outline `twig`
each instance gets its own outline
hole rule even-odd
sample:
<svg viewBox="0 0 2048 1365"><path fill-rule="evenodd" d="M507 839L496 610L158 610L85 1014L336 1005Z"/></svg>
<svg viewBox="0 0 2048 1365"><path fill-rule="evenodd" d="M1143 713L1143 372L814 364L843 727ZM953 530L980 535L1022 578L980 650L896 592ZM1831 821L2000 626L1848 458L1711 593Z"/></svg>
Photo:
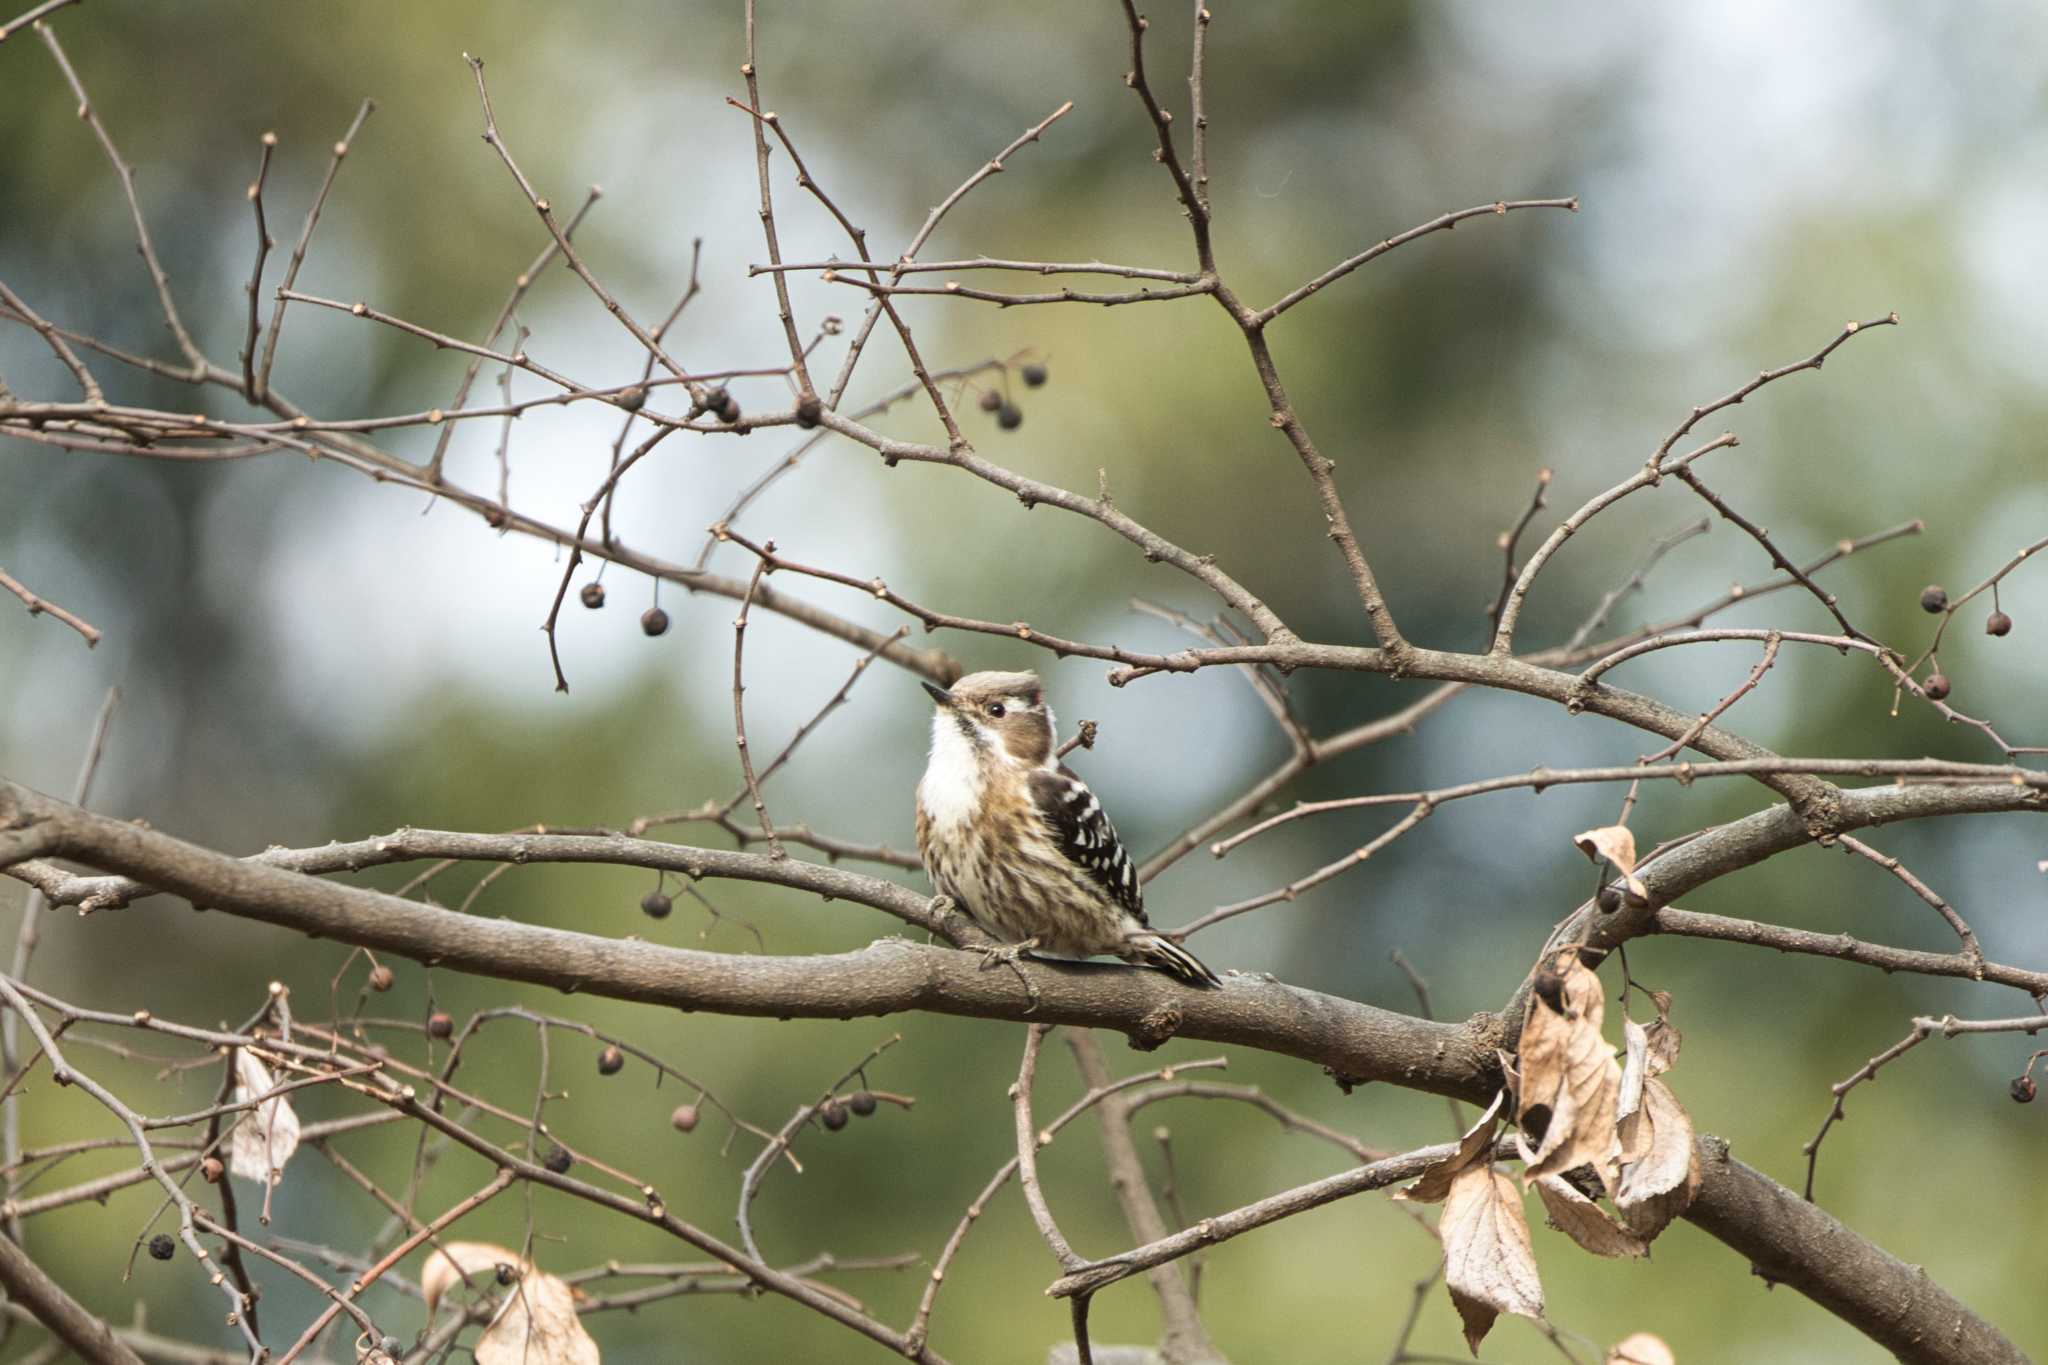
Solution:
<svg viewBox="0 0 2048 1365"><path fill-rule="evenodd" d="M376 106L374 101L366 98L361 104L342 138L334 144L327 170L311 204L281 282L267 335L264 340L262 361L252 378L253 400L260 403L266 400L286 308L325 202L341 167L359 131Z"/></svg>
<svg viewBox="0 0 2048 1365"><path fill-rule="evenodd" d="M757 1259L762 1256L752 1230L750 1211L761 1181L779 1158L786 1158L799 1174L803 1169L789 1149L796 1134L812 1122L846 1085L857 1077L864 1077L865 1068L903 1038L897 1033L876 1045L813 1100L799 1107L777 1132L769 1137L742 1176L735 1220L746 1252ZM878 1099L886 1098L906 1109L915 1102L905 1097L870 1091Z"/></svg>
<svg viewBox="0 0 2048 1365"><path fill-rule="evenodd" d="M780 263L781 253L774 214L769 167L770 150L762 126L762 119L775 120L773 114L755 118L752 129L760 207L759 214L770 264ZM806 361L805 349L798 334L785 277L778 273L773 276L778 316L784 332L800 396L811 396L814 392ZM755 0L745 0L744 11L745 60L741 69L747 88L749 105L754 112L763 108L759 92ZM799 164L800 183L810 180Z"/></svg>
<svg viewBox="0 0 2048 1365"><path fill-rule="evenodd" d="M57 604L37 595L0 568L0 588L4 588L24 602L31 616L47 614L71 628L85 640L89 648L96 645L102 637L102 632L75 614Z"/></svg>
<svg viewBox="0 0 2048 1365"><path fill-rule="evenodd" d="M314 1343L338 1313L362 1291L375 1284L406 1255L423 1243L436 1237L455 1222L501 1193L512 1184L514 1172L502 1166L487 1184L411 1234L374 1264L353 1278L345 1291L333 1301L310 1323L297 1340L278 1360L278 1365L289 1365Z"/></svg>
<svg viewBox="0 0 2048 1365"><path fill-rule="evenodd" d="M1783 642L1783 634L1774 630L1767 635L1764 652L1745 680L1701 716L1696 724L1655 754L1644 756L1640 761L1645 764L1660 762L1683 752L1695 738L1738 701L1758 686L1763 676L1773 665Z"/></svg>
<svg viewBox="0 0 2048 1365"><path fill-rule="evenodd" d="M754 592L769 566L768 558L763 558L757 565L734 623L735 638L733 664L733 700L735 739L744 781L757 818L768 839L771 857L778 860L787 857L768 814L756 776L745 728L743 696L744 691L743 658L744 639ZM772 556L773 541L765 547Z"/></svg>
<svg viewBox="0 0 2048 1365"><path fill-rule="evenodd" d="M1673 473L1712 451L1740 445L1735 433L1729 432L1671 460L1651 466L1589 500L1555 529L1523 567L1497 616L1497 626L1490 652L1498 656L1511 653L1515 627L1524 601L1537 576L1563 545L1597 514L1638 490L1656 485L1663 475Z"/></svg>
<svg viewBox="0 0 2048 1365"><path fill-rule="evenodd" d="M1520 538L1538 512L1547 505L1546 494L1552 478L1552 470L1546 467L1538 471L1535 488L1529 503L1517 521L1499 537L1498 546L1503 555L1503 575L1500 589L1487 614L1490 621L1497 621L1513 586L1516 574L1515 555Z"/></svg>
<svg viewBox="0 0 2048 1365"><path fill-rule="evenodd" d="M81 390L88 405L94 409L106 406L104 394L94 377L71 348L59 329L39 315L4 282L0 280L0 299L22 322L40 335L58 359L70 372ZM9 404L10 410L16 410L19 405Z"/></svg>
<svg viewBox="0 0 2048 1365"><path fill-rule="evenodd" d="M1577 214L1580 206L1577 196L1572 197L1513 201L1498 201L1444 214L1382 241L1334 266L1257 313L1251 321L1261 327L1338 279L1393 249L1434 232L1454 229L1459 222L1482 216L1503 216L1515 210L1542 208L1564 210Z"/></svg>
<svg viewBox="0 0 2048 1365"><path fill-rule="evenodd" d="M528 266L515 278L514 285L491 328L485 333L484 346L491 346L509 323L526 294L561 249L552 237ZM485 358L480 355L473 358L448 405L450 409L460 410L466 402ZM453 425L441 431L427 469L427 482L438 481L454 431ZM594 184L562 233L564 239L571 239L585 217L602 195L602 189ZM515 342L515 354L523 348Z"/></svg>
<svg viewBox="0 0 2048 1365"><path fill-rule="evenodd" d="M1984 981L2025 991L2037 999L2048 999L2048 971L2031 970L1995 962L1979 961L1964 953L1942 954L1864 942L1846 934L1830 934L1683 910L1676 906L1662 906L1652 914L1647 931L1768 948L1780 952L1816 955L1887 971Z"/></svg>
<svg viewBox="0 0 2048 1365"><path fill-rule="evenodd" d="M474 74L485 125L483 138L496 152L551 235L566 262L611 315L625 327L643 347L688 388L694 403L701 403L705 391L663 348L661 342L641 325L594 276L575 249L555 217L550 202L538 194L514 160L497 127L485 78L483 60L464 52L463 58Z"/></svg>
<svg viewBox="0 0 2048 1365"><path fill-rule="evenodd" d="M1168 1229L1151 1192L1131 1132L1132 1101L1122 1094L1109 1094L1097 1107L1096 1114L1108 1176L1134 1239L1149 1243L1168 1235ZM1161 1308L1163 1328L1162 1351L1167 1359L1196 1360L1214 1356L1214 1348L1203 1325L1193 1290L1175 1266L1160 1266L1148 1276ZM1070 1029L1065 1036L1084 1084L1095 1090L1106 1086L1110 1076L1093 1033ZM1063 1268L1070 1273L1079 1267L1063 1262Z"/></svg>
<svg viewBox="0 0 2048 1365"><path fill-rule="evenodd" d="M275 131L266 131L261 137L258 173L248 188L246 196L253 207L256 235L256 254L250 280L245 290L248 304L244 343L239 353L242 370L244 396L251 404L259 401L256 386L255 357L260 325L259 298L264 267L269 253L277 244L268 232L263 197L273 153L278 141Z"/></svg>
<svg viewBox="0 0 2048 1365"><path fill-rule="evenodd" d="M1655 470L1669 452L1702 418L1729 406L1742 403L1748 396L1769 383L1805 370L1818 370L1832 353L1860 331L1879 326L1898 325L1900 316L1895 312L1866 322L1849 321L1835 337L1808 358L1758 373L1755 378L1725 395L1706 404L1694 407L1688 416L1657 448L1646 465L1646 469Z"/></svg>
<svg viewBox="0 0 2048 1365"><path fill-rule="evenodd" d="M1050 1140L1050 1134L1040 1132L1033 1119L1032 1091L1041 1044L1052 1025L1029 1024L1018 1075L1009 1093L1013 1108L1018 1179L1037 1229L1065 1273L1070 1273L1088 1263L1075 1252L1056 1224L1040 1185L1035 1152Z"/></svg>
<svg viewBox="0 0 2048 1365"><path fill-rule="evenodd" d="M971 174L931 211L900 257L905 263L913 260L952 208L977 186L1003 170L1007 158L1041 137L1046 129L1072 109L1072 101L1065 101L1043 120L1029 128ZM824 400L825 409L837 411L851 383L854 371L877 322L883 314L884 299L877 297L870 305L850 342L840 370ZM893 268L890 283L900 280L902 274Z"/></svg>
<svg viewBox="0 0 2048 1365"><path fill-rule="evenodd" d="M1848 1093L1864 1082L1874 1080L1881 1068L1935 1035L1950 1038L1968 1034L2019 1032L2030 1035L2048 1029L2048 1013L2015 1018L1987 1020L1959 1020L1953 1014L1937 1018L1922 1016L1914 1018L1911 1031L1900 1041L1870 1059L1853 1074L1829 1087L1834 1100L1815 1135L1801 1148L1808 1161L1803 1197L1812 1203L1818 1150L1832 1126L1845 1117L1844 1101Z"/></svg>
<svg viewBox="0 0 2048 1365"><path fill-rule="evenodd" d="M67 57L52 27L39 21L34 25L78 101L78 115L93 131L121 183L136 233L139 252L151 277L167 327L190 366L192 375L204 374L209 363L181 321L134 190L134 170L123 158L97 113L81 81Z"/></svg>
<svg viewBox="0 0 2048 1365"><path fill-rule="evenodd" d="M1981 974L1985 966L1985 958L1977 937L1960 915L1936 892L1908 869L1896 858L1882 853L1853 836L1845 834L1838 839L1844 850L1867 860L1892 873L1920 899L1935 910L1957 935L1962 945L1962 955L1975 964L1976 974Z"/></svg>
<svg viewBox="0 0 2048 1365"><path fill-rule="evenodd" d="M22 28L29 26L48 15L80 0L44 0L29 10L0 26L0 44Z"/></svg>
<svg viewBox="0 0 2048 1365"><path fill-rule="evenodd" d="M1111 1284L1253 1230L1337 1200L1414 1179L1430 1165L1454 1153L1457 1143L1443 1143L1354 1168L1268 1197L1223 1214L1203 1219L1192 1227L1109 1258L1080 1265L1053 1282L1045 1292L1054 1297L1097 1292Z"/></svg>

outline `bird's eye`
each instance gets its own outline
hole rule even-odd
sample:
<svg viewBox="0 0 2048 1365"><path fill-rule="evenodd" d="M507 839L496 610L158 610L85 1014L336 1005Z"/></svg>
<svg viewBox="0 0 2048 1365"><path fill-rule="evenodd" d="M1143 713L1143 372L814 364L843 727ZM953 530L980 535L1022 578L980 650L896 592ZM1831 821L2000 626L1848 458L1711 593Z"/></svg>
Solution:
<svg viewBox="0 0 2048 1365"><path fill-rule="evenodd" d="M985 709L988 716L995 719L1001 719L1006 713L1006 709L1002 703L996 702L987 705Z"/></svg>

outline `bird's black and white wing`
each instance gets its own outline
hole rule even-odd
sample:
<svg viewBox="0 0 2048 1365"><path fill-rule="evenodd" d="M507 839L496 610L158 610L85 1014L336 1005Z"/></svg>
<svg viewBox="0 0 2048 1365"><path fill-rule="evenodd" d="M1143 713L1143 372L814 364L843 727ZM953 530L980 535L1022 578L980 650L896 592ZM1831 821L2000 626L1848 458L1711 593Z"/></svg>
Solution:
<svg viewBox="0 0 2048 1365"><path fill-rule="evenodd" d="M1055 769L1036 769L1030 776L1030 794L1045 829L1062 854L1082 870L1118 905L1143 925L1147 923L1137 873L1103 807L1086 784L1063 765Z"/></svg>

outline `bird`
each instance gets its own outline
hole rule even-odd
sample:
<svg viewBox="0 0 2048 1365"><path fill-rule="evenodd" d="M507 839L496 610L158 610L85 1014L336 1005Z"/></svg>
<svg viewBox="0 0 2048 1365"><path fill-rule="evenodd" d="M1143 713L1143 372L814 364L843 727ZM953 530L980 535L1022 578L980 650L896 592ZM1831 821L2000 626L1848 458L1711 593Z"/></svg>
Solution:
<svg viewBox="0 0 2048 1365"><path fill-rule="evenodd" d="M923 682L935 705L929 763L917 790L915 825L919 852L936 895L958 907L1001 944L985 952L985 968L1037 949L1075 958L1106 954L1163 971L1194 986L1221 986L1218 976L1184 947L1150 928L1136 871L1099 800L1082 779L1061 763L1054 749L1055 721L1036 673L984 671L963 676L947 688Z"/></svg>

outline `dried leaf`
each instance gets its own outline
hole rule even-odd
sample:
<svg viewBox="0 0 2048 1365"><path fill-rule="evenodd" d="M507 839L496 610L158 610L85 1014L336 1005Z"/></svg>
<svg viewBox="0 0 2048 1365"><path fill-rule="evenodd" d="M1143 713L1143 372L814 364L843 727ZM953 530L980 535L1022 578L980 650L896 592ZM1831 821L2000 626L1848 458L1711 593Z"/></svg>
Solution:
<svg viewBox="0 0 2048 1365"><path fill-rule="evenodd" d="M1647 1026L1649 1075L1659 1075L1669 1070L1676 1062L1682 1041L1682 1034L1670 1021L1672 998L1668 992L1652 991L1650 996L1658 1011L1658 1019Z"/></svg>
<svg viewBox="0 0 2048 1365"><path fill-rule="evenodd" d="M298 1148L301 1122L285 1096L279 1095L243 1112L229 1135L229 1170L234 1176L260 1183L272 1183L281 1178L282 1169ZM236 1083L231 1094L232 1103L248 1104L274 1089L277 1083L266 1065L245 1047L235 1053Z"/></svg>
<svg viewBox="0 0 2048 1365"><path fill-rule="evenodd" d="M1597 1255L1612 1257L1642 1257L1648 1254L1648 1244L1611 1218L1604 1210L1561 1177L1546 1175L1535 1184L1551 1225L1567 1235L1582 1248Z"/></svg>
<svg viewBox="0 0 2048 1365"><path fill-rule="evenodd" d="M1474 1353L1502 1311L1539 1319L1543 1310L1543 1294L1520 1196L1513 1182L1482 1161L1469 1166L1454 1176L1438 1227L1445 1247L1445 1279L1453 1302L1463 1321L1467 1344Z"/></svg>
<svg viewBox="0 0 2048 1365"><path fill-rule="evenodd" d="M1670 1347L1654 1334L1639 1331L1616 1345L1605 1358L1604 1365L1676 1365L1675 1356Z"/></svg>
<svg viewBox="0 0 2048 1365"><path fill-rule="evenodd" d="M1647 887L1634 875L1637 859L1635 840L1632 831L1621 824L1586 831L1574 836L1574 843L1594 861L1604 858L1621 873L1631 894L1639 900L1647 900Z"/></svg>
<svg viewBox="0 0 2048 1365"><path fill-rule="evenodd" d="M1624 1018L1623 1024L1625 1043L1621 1078L1617 1100L1617 1121L1626 1118L1640 1107L1643 1085L1648 1073L1649 1040L1647 1030L1632 1019Z"/></svg>
<svg viewBox="0 0 2048 1365"><path fill-rule="evenodd" d="M1646 1081L1642 1106L1619 1125L1623 1161L1619 1186L1614 1189L1615 1203L1623 1224L1647 1243L1692 1203L1702 1178L1697 1167L1692 1122L1666 1082L1653 1076Z"/></svg>
<svg viewBox="0 0 2048 1365"><path fill-rule="evenodd" d="M500 1266L511 1267L515 1277L472 1351L477 1365L600 1365L599 1349L579 1322L573 1290L559 1278L540 1271L509 1248L489 1243L457 1242L443 1244L428 1256L421 1270L421 1289L431 1312L447 1291L467 1278L472 1286L498 1288Z"/></svg>
<svg viewBox="0 0 2048 1365"><path fill-rule="evenodd" d="M1453 1177L1491 1149L1505 1095L1504 1091L1497 1094L1494 1100L1461 1139L1457 1149L1452 1155L1427 1167L1416 1183L1394 1194L1396 1200L1431 1203L1443 1202L1450 1190Z"/></svg>
<svg viewBox="0 0 2048 1365"><path fill-rule="evenodd" d="M1590 1162L1609 1192L1615 1189L1620 1145L1615 1132L1621 1071L1601 1033L1605 1005L1598 977L1569 950L1558 957L1562 1012L1539 999L1531 1002L1520 1040L1521 1084L1517 1122L1524 1130L1517 1135L1526 1164L1522 1177L1525 1185L1544 1175L1560 1173ZM1540 1140L1532 1148L1526 1130L1533 1110L1548 1111Z"/></svg>

